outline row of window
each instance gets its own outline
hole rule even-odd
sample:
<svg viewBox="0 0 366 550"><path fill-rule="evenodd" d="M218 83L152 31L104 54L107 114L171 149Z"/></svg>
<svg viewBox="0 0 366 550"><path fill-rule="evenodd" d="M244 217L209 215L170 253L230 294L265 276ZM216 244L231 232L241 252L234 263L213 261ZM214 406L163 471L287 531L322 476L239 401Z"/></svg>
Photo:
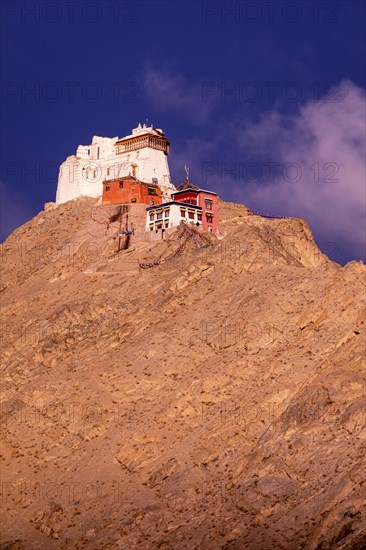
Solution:
<svg viewBox="0 0 366 550"><path fill-rule="evenodd" d="M208 210L212 210L213 208L213 201L209 199L205 199L205 209ZM197 205L197 201L196 199L188 198L187 199L183 199L183 202L187 204Z"/></svg>
<svg viewBox="0 0 366 550"><path fill-rule="evenodd" d="M165 139L149 136L151 137L144 137L121 143L116 143L116 154L119 154L139 149L143 147L149 147L169 153L169 147Z"/></svg>
<svg viewBox="0 0 366 550"><path fill-rule="evenodd" d="M150 229L151 232L155 230L157 233L157 231L163 229L167 229L169 226L169 222L167 221L163 221L165 222L158 223L154 225L151 225L149 229ZM214 231L213 230L212 226L208 226L208 231L210 232ZM198 221L196 224L198 226L200 225ZM195 222L190 222L193 223Z"/></svg>
<svg viewBox="0 0 366 550"><path fill-rule="evenodd" d="M163 214L164 212L164 217L167 218L169 217L170 209L170 208L163 210L156 213L156 219L159 220L163 218ZM155 214L154 212L150 212L149 217L150 215L150 221L153 221L155 218Z"/></svg>
<svg viewBox="0 0 366 550"><path fill-rule="evenodd" d="M154 212L150 212L149 214L150 222L154 221L155 220L160 220L164 219L169 218L170 210L169 208L162 211L160 211L156 213ZM186 210L181 209L181 217L183 218L187 218L191 220L195 219L195 212L189 211L188 212L188 216L186 216L187 212ZM206 213L206 219L207 223L212 223L213 221L213 214L209 213ZM197 215L197 219L198 221L202 221L202 216L204 215L200 212L198 212Z"/></svg>
<svg viewBox="0 0 366 550"><path fill-rule="evenodd" d="M170 222L166 221L163 223L156 224L156 227L152 226L150 227L150 231L156 230L164 228L165 229L169 227L169 223Z"/></svg>
<svg viewBox="0 0 366 550"><path fill-rule="evenodd" d="M195 212L189 211L188 212L188 218L190 219L194 219ZM198 212L200 213L197 213L197 219L200 221L202 221L202 213ZM186 212L185 210L181 210L181 217L184 218L186 217Z"/></svg>
<svg viewBox="0 0 366 550"><path fill-rule="evenodd" d="M187 204L197 205L197 200L195 199L183 199L183 202Z"/></svg>
<svg viewBox="0 0 366 550"><path fill-rule="evenodd" d="M135 150L148 145L148 138L146 137L144 138L136 139L136 140L123 143L117 143L116 146L116 154L120 154L126 152Z"/></svg>
<svg viewBox="0 0 366 550"><path fill-rule="evenodd" d="M157 196L157 189L154 187L148 186L148 195ZM106 192L109 192L111 187L110 184L106 184L106 186L105 188ZM119 189L123 189L124 185L123 186L123 181L120 181L119 184Z"/></svg>
<svg viewBox="0 0 366 550"><path fill-rule="evenodd" d="M105 192L109 192L110 190L110 184L106 184L105 190L107 191ZM123 187L123 181L120 181L119 184L119 189L123 189L124 185Z"/></svg>
<svg viewBox="0 0 366 550"><path fill-rule="evenodd" d="M163 219L164 216L164 218L168 218L170 213L170 208L168 208L163 211L160 211L156 212L156 218L154 212L149 213L150 219L150 221L159 220ZM189 211L188 212L188 218L190 219L194 219L195 217L195 212ZM181 216L182 218L186 218L186 211L182 209L181 212ZM202 213L198 212L197 214L197 218L200 222L202 219Z"/></svg>
<svg viewBox="0 0 366 550"><path fill-rule="evenodd" d="M208 223L212 223L213 221L213 214L209 213L206 213L206 220ZM188 218L190 219L194 219L194 212L192 212L188 211ZM202 221L202 213L198 212L200 213L197 213L197 219L200 221ZM186 218L186 211L182 210L181 211L181 216L182 218Z"/></svg>

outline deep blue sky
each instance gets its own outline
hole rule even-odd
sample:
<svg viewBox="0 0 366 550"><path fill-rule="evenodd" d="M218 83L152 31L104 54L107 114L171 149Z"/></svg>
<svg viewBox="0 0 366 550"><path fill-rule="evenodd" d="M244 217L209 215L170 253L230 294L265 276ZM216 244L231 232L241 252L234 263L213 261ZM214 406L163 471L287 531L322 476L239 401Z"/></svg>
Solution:
<svg viewBox="0 0 366 550"><path fill-rule="evenodd" d="M2 209L5 213L2 237L42 209L44 202L54 200L57 181L57 166L81 144L89 144L93 135L123 136L146 118L165 131L172 142L170 161L172 175L177 181L182 178L184 162L191 165L192 180L200 185L208 162L215 173L205 181L205 186L217 191L223 199L246 203L247 177L242 174L232 182L222 176L222 166L236 165L240 172L247 162L262 163L267 159L276 160L270 150L253 152L252 144L245 142L246 128L272 116L295 116L306 102L319 101L332 86L346 79L361 89L365 87L365 2L357 1L314 2L310 1L239 2L201 1L138 1L80 0L71 8L71 2L3 0L1 6L2 27L1 90ZM337 242L339 261L362 257L358 244L354 248L310 220L316 239L323 248L330 242ZM279 213L280 205L276 201L276 213L306 217L307 211L285 205ZM269 210L268 197L262 204L258 193L258 202L248 204L253 208ZM264 175L257 180L258 185L269 185ZM273 83L274 95L270 97L269 82ZM235 129L235 139L231 140L231 129ZM236 85L236 95L229 93ZM240 127L244 137L239 139Z"/></svg>

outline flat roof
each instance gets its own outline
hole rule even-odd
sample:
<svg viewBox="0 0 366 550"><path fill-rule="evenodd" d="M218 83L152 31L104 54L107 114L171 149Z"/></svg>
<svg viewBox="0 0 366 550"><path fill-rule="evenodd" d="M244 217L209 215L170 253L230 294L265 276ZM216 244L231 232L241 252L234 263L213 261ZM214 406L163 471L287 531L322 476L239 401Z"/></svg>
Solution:
<svg viewBox="0 0 366 550"><path fill-rule="evenodd" d="M174 205L178 205L182 207L196 209L202 211L202 207L197 205L193 205L191 204L178 201L168 201L170 202L163 203L156 205L148 207L145 209L148 210L161 209L167 207L165 206Z"/></svg>
<svg viewBox="0 0 366 550"><path fill-rule="evenodd" d="M137 178L131 175L126 176L116 177L107 180L103 180L103 185L112 183L113 182L129 180L133 180L135 183L140 184L146 185L150 187L158 188L160 189L159 185L156 183L145 182L137 179Z"/></svg>
<svg viewBox="0 0 366 550"><path fill-rule="evenodd" d="M143 133L133 134L128 135L122 138L120 138L114 143L116 144L129 140L136 138L146 137L149 136L158 138L163 139L169 142L170 143L168 138L164 135L158 134L154 132L148 131L147 131Z"/></svg>
<svg viewBox="0 0 366 550"><path fill-rule="evenodd" d="M187 188L187 189L182 190L174 192L171 194L174 195L189 192L194 191L192 192L198 193L203 192L215 195L217 195L217 193L210 191L202 189Z"/></svg>

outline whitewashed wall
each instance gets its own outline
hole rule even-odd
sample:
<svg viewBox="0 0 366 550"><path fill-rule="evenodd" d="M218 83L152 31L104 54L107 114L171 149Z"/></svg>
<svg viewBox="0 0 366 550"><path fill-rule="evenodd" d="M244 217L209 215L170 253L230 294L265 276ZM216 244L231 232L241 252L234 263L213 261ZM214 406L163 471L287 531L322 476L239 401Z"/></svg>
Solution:
<svg viewBox="0 0 366 550"><path fill-rule="evenodd" d="M56 203L63 203L81 196L98 197L102 195L103 186L102 182L106 179L110 179L114 177L122 177L132 173L131 164L137 164L136 175L141 181L151 183L153 178L157 179L165 200L169 200L171 193L176 190L170 179L170 173L167 156L161 151L147 147L134 151L119 154L115 154L115 144L119 137L109 138L94 136L90 146L80 145L77 150L77 154L69 157L60 166L56 198ZM133 130L137 134L151 130L151 128L138 128Z"/></svg>

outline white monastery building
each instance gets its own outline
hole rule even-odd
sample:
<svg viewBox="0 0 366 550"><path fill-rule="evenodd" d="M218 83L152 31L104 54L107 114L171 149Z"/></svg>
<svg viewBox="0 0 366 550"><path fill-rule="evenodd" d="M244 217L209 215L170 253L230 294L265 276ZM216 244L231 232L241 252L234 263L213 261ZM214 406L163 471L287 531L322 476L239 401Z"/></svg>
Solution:
<svg viewBox="0 0 366 550"><path fill-rule="evenodd" d="M155 231L172 227L178 226L182 221L195 224L193 225L202 226L202 207L195 205L182 203L175 201L170 201L154 207L154 206L146 208L147 212L146 229L148 231Z"/></svg>
<svg viewBox="0 0 366 550"><path fill-rule="evenodd" d="M149 126L139 124L137 128L133 129L131 134L121 138L116 137L112 138L93 136L92 145L81 145L77 148L76 155L69 156L60 166L56 198L56 203L63 203L81 196L101 197L103 192L103 181L130 175L131 174L143 182L158 184L162 192L163 201L169 201L172 193L176 190L171 180L168 162L170 143L162 130Z"/></svg>

